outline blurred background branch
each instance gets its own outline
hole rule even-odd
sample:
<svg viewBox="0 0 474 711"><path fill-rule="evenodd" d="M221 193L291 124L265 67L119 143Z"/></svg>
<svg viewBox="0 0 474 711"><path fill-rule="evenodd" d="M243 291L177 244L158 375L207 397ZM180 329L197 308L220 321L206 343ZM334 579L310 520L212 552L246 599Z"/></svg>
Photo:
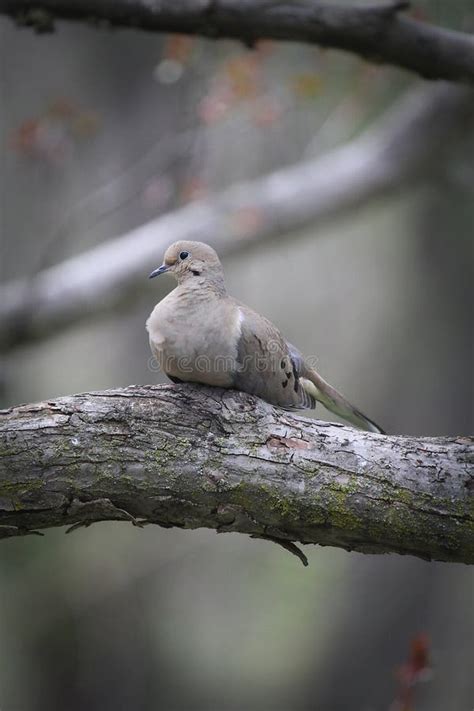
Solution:
<svg viewBox="0 0 474 711"><path fill-rule="evenodd" d="M306 161L251 181L233 186L204 200L193 202L79 255L33 275L0 287L0 346L6 350L33 340L43 339L81 321L118 308L125 302L138 295L140 281L144 286L147 273L158 264L170 240L189 239L203 240L213 245L221 256L249 247L253 244L307 226L315 229L317 225L363 205L381 195L408 188L429 173L443 172L443 145L450 146L474 118L474 91L447 84L412 91L363 135L313 161ZM242 225L240 215L249 215L252 219Z"/></svg>
<svg viewBox="0 0 474 711"><path fill-rule="evenodd" d="M350 51L370 60L399 66L431 79L443 79L474 83L474 43L470 35L439 27L399 14L411 6L404 0L385 0L354 5L324 1L298 2L239 0L189 0L177 2L173 0L162 0L158 3L151 3L144 0L116 0L112 3L105 0L42 0L41 4L27 0L0 0L0 13L12 15L20 24L31 25L41 33L53 30L55 19L81 20L85 22L145 29L149 31L187 33L213 38L231 38L240 40L251 47L258 39L290 40Z"/></svg>
<svg viewBox="0 0 474 711"><path fill-rule="evenodd" d="M205 527L280 541L286 547L290 542L317 543L370 553L395 552L444 561L474 563L474 525L471 502L474 472L466 467L474 453L473 438L420 438L375 436L339 425L316 422L288 414L244 393L191 386L137 387L79 395L3 411L0 416L1 481L0 536L21 535L35 529L72 524L88 525L99 520L127 520L139 525L144 521L168 527L194 528Z"/></svg>
<svg viewBox="0 0 474 711"><path fill-rule="evenodd" d="M224 258L228 291L277 323L286 337L315 360L321 373L392 433L402 433L401 443L424 442L430 452L438 437L450 437L457 452L464 436L473 435L474 141L469 97L457 99L454 87L423 83L416 73L364 60L357 53L326 49L302 37L302 42L259 40L251 50L240 40L215 40L197 36L145 32L130 26L112 31L106 22L58 22L58 32L46 35L25 29L0 13L0 129L4 148L0 162L0 305L9 313L0 337L7 351L0 362L0 408L88 391L164 381L150 362L144 322L157 299L174 285L163 276L163 283L147 282L148 273L176 234L212 238ZM431 683L417 685L416 711L472 708L473 566L431 561L410 555L368 555L333 547L304 546L311 565L306 569L277 546L247 535L216 536L214 531L100 523L68 536L53 528L47 536L14 536L2 542L0 559L0 707L22 711L385 711L399 694L399 669L412 640L429 637L434 663ZM473 0L416 0L412 11L389 15L377 47L384 62L401 25L425 41L415 51L431 51L430 72L442 75L456 67L452 63L454 45L459 65L470 65ZM295 29L315 34L317 26L300 20L323 3L247 3L244 14L254 19L257 11L277 24L293 14ZM94 428L91 411L70 419L69 440L44 427L40 436L49 437L51 462L75 455L77 432ZM118 467L128 466L127 447L140 438L140 420L133 435L115 434L113 420L100 420L109 440L123 454ZM55 21L43 2L17 19L50 31ZM51 466L34 494L19 474L17 492L24 506L61 473ZM172 2L178 21L191 6L199 14L204 3ZM431 470L418 467L409 487L424 487ZM346 17L362 18L356 0L341 0ZM269 448L272 461L290 459L293 452L286 446ZM336 437L357 432L321 424L315 428ZM86 519L79 499L69 508L70 520ZM114 245L117 234L128 244L129 265ZM11 508L11 489L0 488L0 509ZM99 483L104 489L114 489L114 464ZM451 485L445 469L438 470L437 491ZM194 456L192 445L178 456L182 470ZM34 429L20 433L27 449L32 452ZM373 518L405 510L389 509L383 500ZM368 478L356 476L350 504ZM445 66L437 39L448 35ZM72 475L64 485L76 491L83 479ZM238 455L228 465L261 461ZM370 10L361 31L371 35ZM82 468L87 473L89 451L84 452ZM248 43L260 29L254 21ZM111 14L125 1L108 4ZM123 272L115 272L115 250ZM384 468L374 467L373 475L383 477ZM8 3L12 12L27 5ZM88 3L92 12L106 3Z"/></svg>

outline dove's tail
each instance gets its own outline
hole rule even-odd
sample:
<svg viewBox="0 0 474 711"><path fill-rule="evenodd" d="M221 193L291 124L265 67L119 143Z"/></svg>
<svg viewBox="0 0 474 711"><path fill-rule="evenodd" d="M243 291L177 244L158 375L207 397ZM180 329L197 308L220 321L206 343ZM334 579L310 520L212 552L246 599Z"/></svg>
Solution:
<svg viewBox="0 0 474 711"><path fill-rule="evenodd" d="M381 434L386 434L381 428L348 402L339 392L328 383L313 369L308 369L304 376L300 380L305 391L315 399L323 404L325 408L336 414L348 422L362 429Z"/></svg>

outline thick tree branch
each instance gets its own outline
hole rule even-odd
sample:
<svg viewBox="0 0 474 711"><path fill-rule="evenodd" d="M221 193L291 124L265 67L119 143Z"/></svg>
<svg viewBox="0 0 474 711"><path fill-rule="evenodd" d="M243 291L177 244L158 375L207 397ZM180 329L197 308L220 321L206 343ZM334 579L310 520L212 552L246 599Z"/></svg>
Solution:
<svg viewBox="0 0 474 711"><path fill-rule="evenodd" d="M55 19L104 22L109 26L131 27L160 32L175 32L215 38L235 38L251 45L259 39L287 40L317 44L321 46L349 51L370 60L402 67L428 78L455 80L474 83L474 39L469 35L435 26L400 14L411 4L403 0L385 0L350 4L319 0L308 2L283 2L279 0L161 0L157 3L145 0L0 0L0 12L15 17L20 23L34 26L39 32L52 30Z"/></svg>
<svg viewBox="0 0 474 711"><path fill-rule="evenodd" d="M474 563L474 446L472 438L419 438L372 435L337 425L304 419L276 409L262 401L242 393L186 385L180 386L133 386L126 389L83 394L3 411L0 415L0 536L18 535L41 528L107 520L149 521L163 526L204 527L280 540L286 547L293 542L318 543L371 553L394 552L447 561Z"/></svg>
<svg viewBox="0 0 474 711"><path fill-rule="evenodd" d="M310 225L315 228L321 223L365 204L376 197L412 184L428 172L443 170L443 146L452 148L453 141L462 136L474 117L474 92L449 85L440 86L412 93L367 133L324 156L233 187L209 199L192 203L82 254L41 272L33 278L15 281L0 288L0 347L6 350L35 339L40 339L92 316L115 308L132 298L150 270L160 261L167 246L174 240L183 239L203 240L213 245L221 255L247 247L252 243Z"/></svg>

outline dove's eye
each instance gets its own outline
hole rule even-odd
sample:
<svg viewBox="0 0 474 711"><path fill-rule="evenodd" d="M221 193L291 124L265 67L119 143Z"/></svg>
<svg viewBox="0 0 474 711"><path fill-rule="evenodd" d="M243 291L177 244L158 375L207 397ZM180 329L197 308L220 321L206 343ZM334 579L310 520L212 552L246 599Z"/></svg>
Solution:
<svg viewBox="0 0 474 711"><path fill-rule="evenodd" d="M181 260L185 260L189 255L189 252L185 251L181 251L183 252L180 252L179 257Z"/></svg>

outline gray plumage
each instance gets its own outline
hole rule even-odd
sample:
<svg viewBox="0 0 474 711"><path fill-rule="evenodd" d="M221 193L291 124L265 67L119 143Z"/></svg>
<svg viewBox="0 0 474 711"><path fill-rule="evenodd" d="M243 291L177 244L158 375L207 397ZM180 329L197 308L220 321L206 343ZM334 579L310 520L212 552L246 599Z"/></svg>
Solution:
<svg viewBox="0 0 474 711"><path fill-rule="evenodd" d="M209 385L238 389L255 395L277 406L288 409L303 409L314 408L317 401L344 419L361 428L380 433L381 429L353 406L312 368L307 366L301 353L284 339L279 330L267 319L227 294L222 266L215 251L205 243L181 241L170 246L166 252L163 265L152 273L150 278L169 271L177 278L178 286L157 304L147 322L151 348L163 371L175 382L197 382Z"/></svg>

